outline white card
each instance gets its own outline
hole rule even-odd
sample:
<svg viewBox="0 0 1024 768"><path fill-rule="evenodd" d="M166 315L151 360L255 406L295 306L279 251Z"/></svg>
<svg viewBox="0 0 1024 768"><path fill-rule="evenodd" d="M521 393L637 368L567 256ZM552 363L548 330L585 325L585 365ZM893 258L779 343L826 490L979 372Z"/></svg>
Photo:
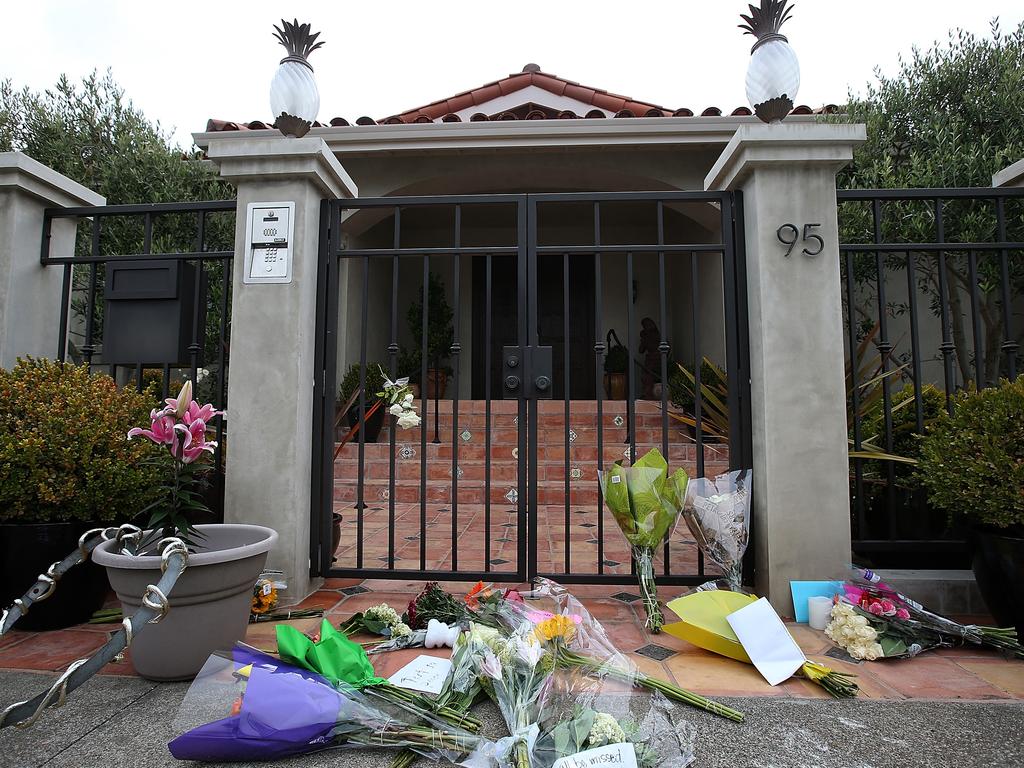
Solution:
<svg viewBox="0 0 1024 768"><path fill-rule="evenodd" d="M401 688L439 695L452 668L452 663L450 659L427 655L420 655L395 673L389 678L389 682Z"/></svg>
<svg viewBox="0 0 1024 768"><path fill-rule="evenodd" d="M618 743L595 748L556 760L551 768L603 768L608 765L617 768L637 768L638 764L633 743Z"/></svg>
<svg viewBox="0 0 1024 768"><path fill-rule="evenodd" d="M806 658L767 599L763 598L730 614L726 618L754 665L767 681L773 686L789 678L806 662Z"/></svg>

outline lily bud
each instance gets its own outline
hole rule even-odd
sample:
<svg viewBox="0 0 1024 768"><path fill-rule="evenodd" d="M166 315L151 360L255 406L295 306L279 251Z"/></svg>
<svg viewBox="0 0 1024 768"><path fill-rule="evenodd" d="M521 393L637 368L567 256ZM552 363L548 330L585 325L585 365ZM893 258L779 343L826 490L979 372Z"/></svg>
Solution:
<svg viewBox="0 0 1024 768"><path fill-rule="evenodd" d="M179 393L177 399L177 405L175 413L177 419L181 420L187 411L192 400L192 384L191 380L187 380Z"/></svg>

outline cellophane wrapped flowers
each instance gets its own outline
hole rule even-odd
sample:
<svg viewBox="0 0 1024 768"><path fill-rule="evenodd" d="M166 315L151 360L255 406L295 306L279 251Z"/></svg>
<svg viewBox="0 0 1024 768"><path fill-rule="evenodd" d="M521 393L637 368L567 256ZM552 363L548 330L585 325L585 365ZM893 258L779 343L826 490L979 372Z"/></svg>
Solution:
<svg viewBox="0 0 1024 768"><path fill-rule="evenodd" d="M721 568L731 590L742 591L742 560L748 544L750 527L751 470L736 470L713 478L696 478L689 483L683 511L683 516L699 547L709 559Z"/></svg>
<svg viewBox="0 0 1024 768"><path fill-rule="evenodd" d="M631 547L646 615L645 626L655 633L660 632L664 619L658 600L653 565L655 552L672 533L678 520L687 488L688 476L682 468L669 476L667 462L658 449L653 449L628 468L618 462L604 472L599 473L599 480L604 500Z"/></svg>

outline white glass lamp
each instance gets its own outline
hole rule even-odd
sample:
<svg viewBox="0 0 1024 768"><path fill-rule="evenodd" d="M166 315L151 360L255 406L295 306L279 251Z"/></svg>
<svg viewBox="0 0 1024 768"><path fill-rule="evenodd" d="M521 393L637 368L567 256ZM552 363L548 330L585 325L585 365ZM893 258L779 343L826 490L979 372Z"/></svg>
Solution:
<svg viewBox="0 0 1024 768"><path fill-rule="evenodd" d="M301 137L308 132L319 111L319 94L312 67L307 60L308 54L325 44L316 40L320 33L311 33L311 24L299 24L296 18L292 23L282 20L280 28L275 25L274 37L288 50L288 56L282 59L270 86L270 101L276 128L288 137Z"/></svg>
<svg viewBox="0 0 1024 768"><path fill-rule="evenodd" d="M792 7L787 0L761 0L760 8L750 5L750 16L740 14L745 23L739 26L747 33L758 38L751 50L751 56L746 77L746 89L747 97L757 116L766 123L780 122L793 108L800 84L800 69L797 57L785 36L780 33L781 26L790 18Z"/></svg>

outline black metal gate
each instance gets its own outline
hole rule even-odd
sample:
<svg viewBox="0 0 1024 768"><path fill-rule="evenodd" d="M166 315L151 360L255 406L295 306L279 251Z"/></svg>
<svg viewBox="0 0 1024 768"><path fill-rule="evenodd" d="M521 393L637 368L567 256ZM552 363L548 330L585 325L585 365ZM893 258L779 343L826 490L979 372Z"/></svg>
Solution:
<svg viewBox="0 0 1024 768"><path fill-rule="evenodd" d="M629 462L653 446L695 477L750 465L749 390L744 260L734 232L743 230L739 197L728 193L647 192L400 197L323 202L318 313L320 325L317 366L311 560L324 576L524 582L540 575L571 583L612 583L629 580L632 566L628 548L601 499L596 474L617 458ZM387 423L376 443L366 408L376 400L372 382L377 363L391 380L408 374L420 384L421 428L404 432ZM693 584L706 579L703 557L681 529L664 548L661 580L668 584ZM350 424L339 415L338 378L344 371L343 393L355 392L356 438L341 446ZM436 382L446 367L451 371L446 392Z"/></svg>

